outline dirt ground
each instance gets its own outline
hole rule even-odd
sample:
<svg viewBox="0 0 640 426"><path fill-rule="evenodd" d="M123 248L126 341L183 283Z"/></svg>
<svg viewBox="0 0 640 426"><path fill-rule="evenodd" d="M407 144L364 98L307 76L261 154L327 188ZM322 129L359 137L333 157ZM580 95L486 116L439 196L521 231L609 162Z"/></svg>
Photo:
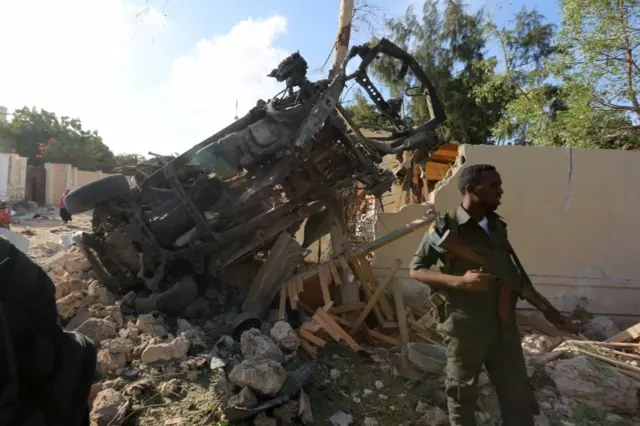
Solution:
<svg viewBox="0 0 640 426"><path fill-rule="evenodd" d="M91 223L92 213L88 212L73 216L72 221L65 226L59 217L56 209L49 209L38 212L42 217L30 220L21 220L10 227L12 231L19 233L28 238L30 243L29 250L30 257L40 264L50 257L58 251L63 248L62 237L66 235L72 235L76 232L81 231L91 231Z"/></svg>

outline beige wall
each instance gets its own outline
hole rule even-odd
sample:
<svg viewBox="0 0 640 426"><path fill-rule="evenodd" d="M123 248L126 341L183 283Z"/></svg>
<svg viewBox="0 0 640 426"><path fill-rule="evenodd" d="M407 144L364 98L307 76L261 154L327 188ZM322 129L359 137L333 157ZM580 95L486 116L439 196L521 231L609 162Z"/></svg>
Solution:
<svg viewBox="0 0 640 426"><path fill-rule="evenodd" d="M7 188L7 192L9 196L15 199L24 199L25 194L27 167L27 157L22 157L16 154L9 154L9 166Z"/></svg>
<svg viewBox="0 0 640 426"><path fill-rule="evenodd" d="M464 166L486 162L495 165L501 173L505 192L502 205L498 212L507 221L510 238L522 262L539 290L563 311L571 311L582 297L587 300L590 313L615 316L624 323L640 316L637 304L640 299L640 269L637 257L640 252L640 227L636 217L639 204L636 185L640 178L640 152L634 151L523 147L462 146L458 160L465 158ZM377 251L374 262L377 275L382 276L397 255L404 263L398 276L407 288L422 291L408 275L408 264L424 232L420 231ZM429 197L439 211L457 207L461 197L456 187L458 167L454 167ZM410 205L395 213L381 213L375 230L378 236L419 217L425 212L425 205Z"/></svg>
<svg viewBox="0 0 640 426"><path fill-rule="evenodd" d="M46 175L46 204L53 204L57 205L61 196L65 189L72 189L111 175L100 171L94 172L79 170L69 164L49 163L45 163Z"/></svg>

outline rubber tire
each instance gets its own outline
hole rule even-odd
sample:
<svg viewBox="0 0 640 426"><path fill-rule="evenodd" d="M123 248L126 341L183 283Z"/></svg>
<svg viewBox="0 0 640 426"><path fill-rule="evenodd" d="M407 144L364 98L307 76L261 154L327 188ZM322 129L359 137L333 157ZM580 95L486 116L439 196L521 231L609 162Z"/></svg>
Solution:
<svg viewBox="0 0 640 426"><path fill-rule="evenodd" d="M66 196L64 200L67 210L72 214L82 213L91 210L100 204L116 197L127 194L130 190L130 184L126 177L120 174L103 178L79 187L73 190Z"/></svg>

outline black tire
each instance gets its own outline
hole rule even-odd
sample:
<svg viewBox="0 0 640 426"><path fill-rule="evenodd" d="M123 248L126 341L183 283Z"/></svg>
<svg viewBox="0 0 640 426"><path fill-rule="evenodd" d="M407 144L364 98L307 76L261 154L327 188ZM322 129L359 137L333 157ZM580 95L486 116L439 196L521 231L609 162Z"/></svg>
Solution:
<svg viewBox="0 0 640 426"><path fill-rule="evenodd" d="M124 175L118 174L100 179L77 188L71 191L65 198L65 204L68 211L72 214L82 213L91 210L100 204L116 197L127 194L130 190L130 183Z"/></svg>

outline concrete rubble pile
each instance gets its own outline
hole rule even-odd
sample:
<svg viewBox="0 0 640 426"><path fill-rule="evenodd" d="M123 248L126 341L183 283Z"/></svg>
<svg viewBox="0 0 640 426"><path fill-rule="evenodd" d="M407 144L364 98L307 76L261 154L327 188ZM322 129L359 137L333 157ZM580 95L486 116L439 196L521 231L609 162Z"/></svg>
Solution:
<svg viewBox="0 0 640 426"><path fill-rule="evenodd" d="M267 322L241 312L242 294L237 290L221 286L204 290L189 276L174 285L170 297L161 293L144 296L131 292L120 299L101 285L80 249L60 245L49 248L52 255L41 263L55 282L57 305L63 327L88 335L98 346L98 379L92 390L92 425L122 425L128 417L149 407L166 405L186 397L186 385L209 379L211 413L229 420L258 425L313 424L314 415L306 386L315 364L302 361L311 358L304 352L302 330L281 319L280 312L271 309ZM583 319L584 341L575 341L560 334L538 331L535 326L523 326L523 341L528 373L534 383L542 412L536 421L539 426L554 424L579 425L579 417L602 413L608 424L640 424L638 398L640 374L634 376L639 360L628 354L626 361L610 361L603 352L592 351L594 345L616 340L622 341L639 340L637 334L625 340L619 336L630 331L620 331L612 321L603 317L585 318ZM499 418L499 406L487 375L483 373L480 378L478 424L489 424ZM448 425L443 398L425 397L415 412L415 424ZM336 407L332 416L321 419L335 425L354 425L358 423L346 407ZM179 416L162 420L165 425L190 424ZM402 379L397 367L389 364L386 376ZM442 371L437 374L439 395L445 391ZM300 311L301 324L309 323L311 315ZM365 418L365 424L374 425L378 422L373 415ZM327 373L327 380L335 381L339 374L333 371ZM623 347L612 351L602 347L623 358ZM329 335L317 333L328 341ZM638 351L635 342L629 347Z"/></svg>
<svg viewBox="0 0 640 426"><path fill-rule="evenodd" d="M301 341L289 323L282 321L270 324L253 317L244 327L257 326L249 329L224 327L238 317L240 300L232 290L225 291L220 288L206 292L206 298L200 297L194 279L183 279L171 298L144 297L131 293L122 298L117 297L100 284L82 252L76 247L64 248L56 247L53 255L42 264L55 283L57 304L60 320L64 328L86 334L99 347L97 368L99 377L92 390L92 424L101 426L122 424L129 415L145 406L145 399L155 395L167 402L183 396L182 384L199 380L205 375L213 377L211 405L216 405L230 420L254 418L257 425L277 425L277 418L286 425L298 419L307 424L313 419L308 398L302 389L312 370L296 356ZM236 340L226 333L237 332ZM162 312L157 309L159 304L164 308Z"/></svg>

